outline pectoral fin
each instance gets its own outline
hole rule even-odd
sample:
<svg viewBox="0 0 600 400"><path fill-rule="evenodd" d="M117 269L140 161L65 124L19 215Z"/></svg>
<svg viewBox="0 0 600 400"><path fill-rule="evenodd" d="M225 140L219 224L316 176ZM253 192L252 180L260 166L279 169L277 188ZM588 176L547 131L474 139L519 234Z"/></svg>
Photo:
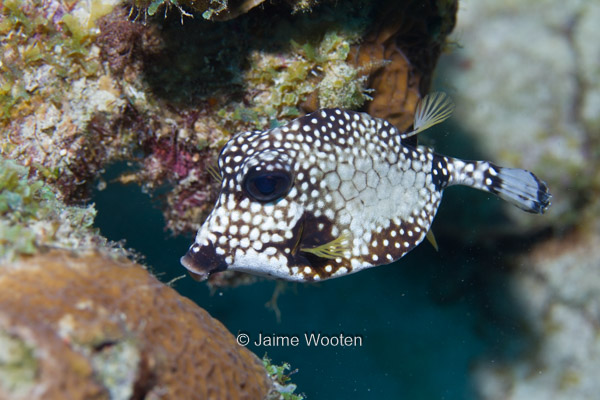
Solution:
<svg viewBox="0 0 600 400"><path fill-rule="evenodd" d="M211 176L212 177L220 183L221 183L223 178L222 177L218 168L214 165L211 165L207 167L207 170Z"/></svg>
<svg viewBox="0 0 600 400"><path fill-rule="evenodd" d="M337 238L329 242L319 246L311 248L300 248L300 251L307 252L326 259L344 258L346 252L350 251L350 242L349 237L345 232Z"/></svg>

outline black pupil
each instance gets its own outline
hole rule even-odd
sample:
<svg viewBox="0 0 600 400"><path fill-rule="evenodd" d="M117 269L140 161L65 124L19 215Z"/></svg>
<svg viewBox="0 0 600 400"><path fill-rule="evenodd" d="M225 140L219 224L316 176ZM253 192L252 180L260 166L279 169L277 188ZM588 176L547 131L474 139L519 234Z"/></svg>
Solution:
<svg viewBox="0 0 600 400"><path fill-rule="evenodd" d="M271 194L275 191L278 182L281 178L273 176L268 175L266 176L259 176L254 180L254 184L256 187L262 194L267 195Z"/></svg>
<svg viewBox="0 0 600 400"><path fill-rule="evenodd" d="M257 171L255 170L248 173L244 183L244 188L248 195L258 201L265 202L273 201L286 195L292 184L292 180L290 174L285 171Z"/></svg>

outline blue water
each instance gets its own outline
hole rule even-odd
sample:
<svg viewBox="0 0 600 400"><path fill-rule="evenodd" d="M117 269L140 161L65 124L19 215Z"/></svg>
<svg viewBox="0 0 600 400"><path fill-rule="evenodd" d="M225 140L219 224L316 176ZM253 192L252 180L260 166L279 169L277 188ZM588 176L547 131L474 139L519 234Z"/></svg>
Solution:
<svg viewBox="0 0 600 400"><path fill-rule="evenodd" d="M454 189L447 192L434 227L443 233L438 236L439 252L426 242L398 262L318 284L286 284L286 290L277 298L282 320L278 323L274 312L264 305L270 300L276 285L274 281L261 281L253 285L219 290L212 294L204 283L199 283L187 277L176 282L175 287L182 295L189 297L222 322L234 334L247 333L253 343L260 335L296 336L301 340L298 346L267 347L250 344L249 348L261 358L265 353L277 363L288 362L297 370L292 379L309 399L343 398L354 399L402 398L409 399L474 399L470 370L475 362L489 362L493 359L506 358L519 351L527 340L520 328L520 316L507 288L508 272L503 268L502 256L454 238L452 227L463 230L465 237L476 237L481 226L469 225L469 219L483 218L483 223L494 223L486 218L497 215L498 203L487 195L468 190ZM112 240L126 239L126 246L134 249L145 256L145 262L162 281L166 282L185 273L178 260L191 243L192 237L173 237L164 230L164 222L157 203L135 186L111 183L106 190L95 193L93 198L98 212L96 223L103 235ZM303 334L312 332L330 335L360 336L363 346L334 347L306 345ZM108 182L122 170L122 165L108 170L104 177Z"/></svg>

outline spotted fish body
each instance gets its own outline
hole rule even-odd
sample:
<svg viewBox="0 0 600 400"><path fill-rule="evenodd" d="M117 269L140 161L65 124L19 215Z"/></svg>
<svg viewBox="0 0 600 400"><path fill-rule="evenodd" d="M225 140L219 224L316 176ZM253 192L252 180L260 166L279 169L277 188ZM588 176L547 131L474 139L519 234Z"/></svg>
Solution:
<svg viewBox="0 0 600 400"><path fill-rule="evenodd" d="M402 133L385 120L374 118L367 114L337 109L323 109L267 131L254 131L238 134L226 144L219 157L218 163L222 186L215 208L197 234L195 242L181 261L194 277L203 279L218 271L233 270L297 281L310 281L328 279L395 261L415 247L425 238L440 203L444 188L453 185L464 185L493 193L529 212L543 213L550 204L550 195L545 184L529 171L499 167L487 161L465 161L436 154L427 147L409 145L409 137L447 118L453 109L443 96L436 94L434 106L418 110L413 132Z"/></svg>

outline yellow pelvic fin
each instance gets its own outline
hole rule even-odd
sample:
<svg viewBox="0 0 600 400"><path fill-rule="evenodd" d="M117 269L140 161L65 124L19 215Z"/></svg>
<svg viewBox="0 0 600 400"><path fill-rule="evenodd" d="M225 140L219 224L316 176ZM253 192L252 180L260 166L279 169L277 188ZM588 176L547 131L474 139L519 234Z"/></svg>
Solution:
<svg viewBox="0 0 600 400"><path fill-rule="evenodd" d="M450 97L443 92L432 92L424 97L420 102L417 107L415 114L413 126L413 131L406 133L401 136L404 138L409 137L419 133L431 127L444 121L450 117L456 107Z"/></svg>
<svg viewBox="0 0 600 400"><path fill-rule="evenodd" d="M431 229L427 232L426 237L427 239L434 248L437 251L435 252L439 251L439 248L437 242L433 233Z"/></svg>
<svg viewBox="0 0 600 400"><path fill-rule="evenodd" d="M305 252L311 253L319 257L330 259L340 258L344 258L345 253L350 250L350 237L348 234L344 233L337 238L329 242L319 246L312 248L300 248L300 251Z"/></svg>
<svg viewBox="0 0 600 400"><path fill-rule="evenodd" d="M207 167L207 170L211 176L212 177L220 183L222 182L222 178L223 179L217 166L213 165L211 165Z"/></svg>

